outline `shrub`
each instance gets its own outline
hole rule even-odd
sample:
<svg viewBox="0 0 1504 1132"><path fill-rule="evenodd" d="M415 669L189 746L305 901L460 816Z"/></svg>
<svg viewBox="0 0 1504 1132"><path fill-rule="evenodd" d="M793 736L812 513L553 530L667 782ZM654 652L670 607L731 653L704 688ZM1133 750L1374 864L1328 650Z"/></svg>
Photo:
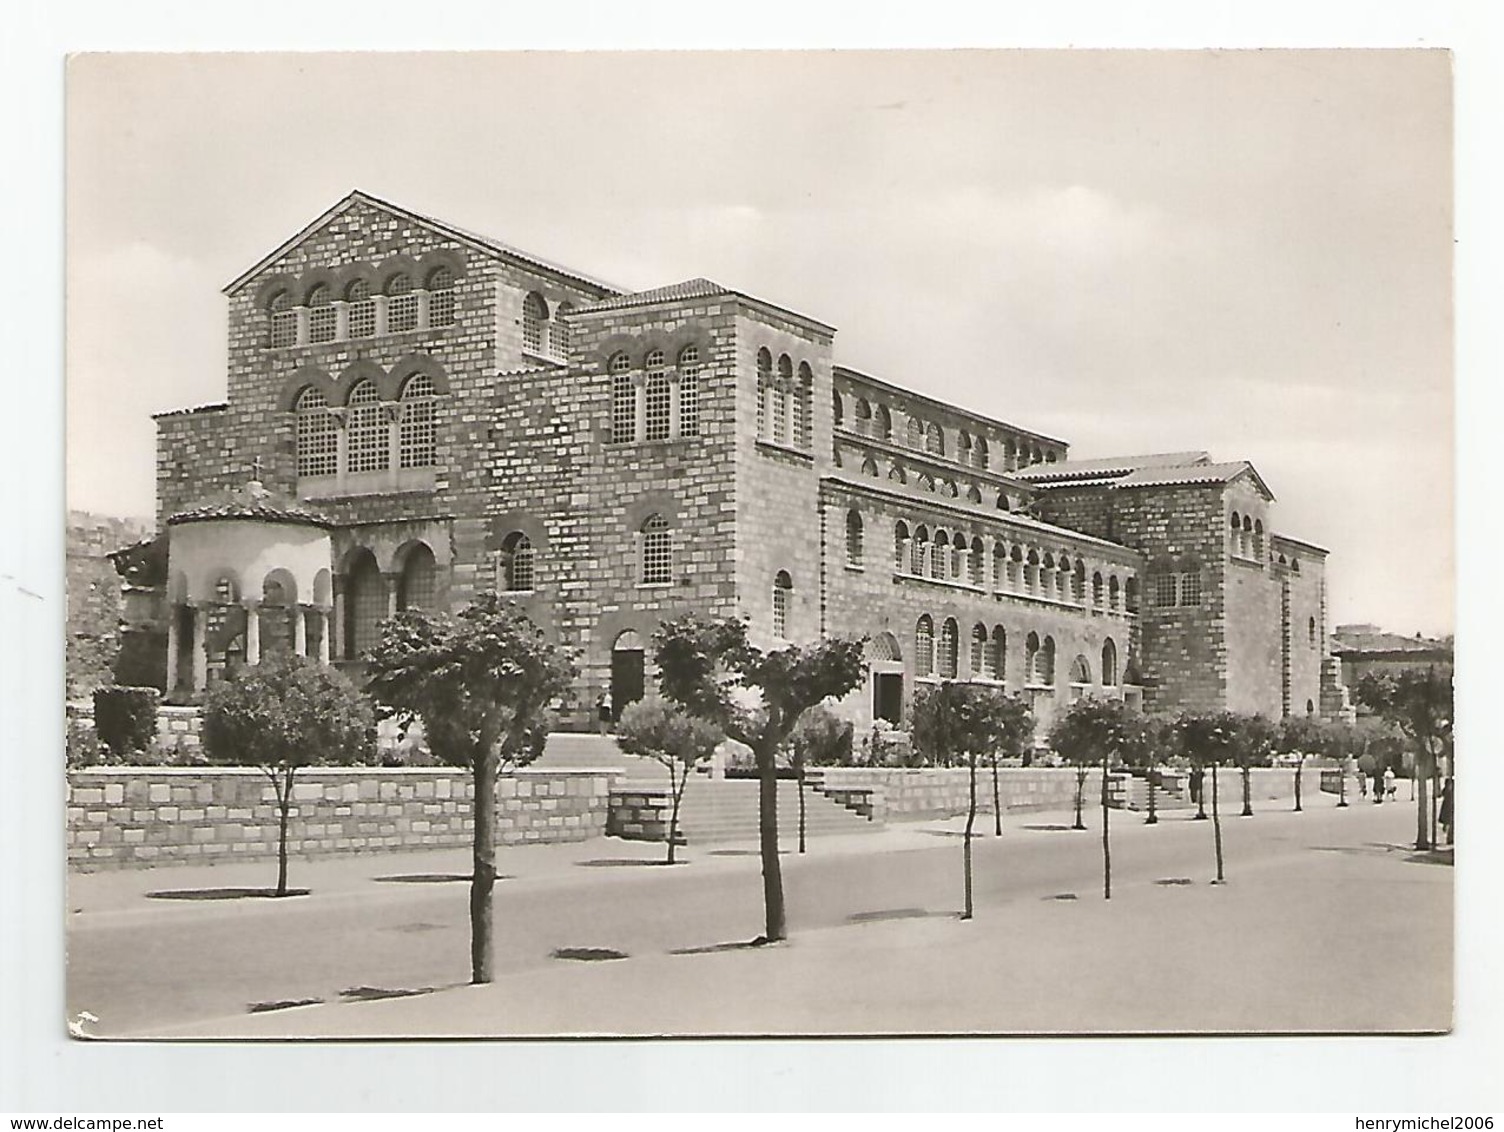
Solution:
<svg viewBox="0 0 1504 1132"><path fill-rule="evenodd" d="M157 709L161 695L155 688L114 686L96 689L94 693L94 710L95 728L99 739L110 751L114 762L129 763L137 753L148 750L152 746L157 730Z"/></svg>

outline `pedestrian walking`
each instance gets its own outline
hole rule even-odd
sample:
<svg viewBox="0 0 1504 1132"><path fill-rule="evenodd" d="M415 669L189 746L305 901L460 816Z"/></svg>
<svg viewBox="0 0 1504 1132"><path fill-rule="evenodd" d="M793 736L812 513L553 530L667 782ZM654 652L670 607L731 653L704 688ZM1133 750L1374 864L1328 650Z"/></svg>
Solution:
<svg viewBox="0 0 1504 1132"><path fill-rule="evenodd" d="M1368 792L1368 778L1366 773L1360 768L1358 774L1358 781L1361 797L1366 797Z"/></svg>
<svg viewBox="0 0 1504 1132"><path fill-rule="evenodd" d="M1441 798L1438 816L1438 821L1443 829L1448 844L1452 844L1453 808L1453 794L1454 786L1452 777L1448 776L1444 781L1441 793Z"/></svg>
<svg viewBox="0 0 1504 1132"><path fill-rule="evenodd" d="M1394 800L1396 791L1395 784L1395 775L1392 767L1386 767L1383 778L1385 797L1390 800Z"/></svg>

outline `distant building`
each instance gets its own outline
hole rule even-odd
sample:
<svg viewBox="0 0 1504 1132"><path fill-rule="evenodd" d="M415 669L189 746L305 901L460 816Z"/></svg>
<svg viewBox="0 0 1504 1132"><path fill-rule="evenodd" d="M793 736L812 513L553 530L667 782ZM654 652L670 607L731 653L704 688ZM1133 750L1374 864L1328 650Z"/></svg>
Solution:
<svg viewBox="0 0 1504 1132"><path fill-rule="evenodd" d="M1372 624L1351 624L1339 626L1334 630L1330 649L1341 665L1342 680L1347 687L1355 687L1362 677L1372 672L1387 672L1434 667L1440 671L1452 672L1453 666L1453 644L1451 639L1430 639L1420 635L1408 636L1384 631Z"/></svg>
<svg viewBox="0 0 1504 1132"><path fill-rule="evenodd" d="M357 671L385 616L405 608L448 608L489 587L507 594L578 658L577 727L591 726L598 702L617 712L652 687L651 637L663 619L685 612L748 618L753 641L768 646L835 635L866 635L870 677L841 709L861 725L879 718L903 725L915 687L951 678L987 682L1029 696L1043 725L1081 694L1123 696L1155 711L1228 708L1278 715L1348 711L1336 664L1327 649L1325 549L1274 532L1271 491L1248 462L1218 463L1202 452L1071 462L1065 442L836 364L832 326L704 278L631 294L492 240L355 191L230 283L228 401L158 416L158 520L166 540L159 639L169 694L190 699L230 668L283 648Z"/></svg>
<svg viewBox="0 0 1504 1132"><path fill-rule="evenodd" d="M110 555L125 545L150 537L152 525L149 520L104 517L80 511L70 511L67 518L65 549L66 591L66 633L65 656L66 692L68 700L88 698L96 687L114 682L114 669L121 644L125 602L120 577Z"/></svg>

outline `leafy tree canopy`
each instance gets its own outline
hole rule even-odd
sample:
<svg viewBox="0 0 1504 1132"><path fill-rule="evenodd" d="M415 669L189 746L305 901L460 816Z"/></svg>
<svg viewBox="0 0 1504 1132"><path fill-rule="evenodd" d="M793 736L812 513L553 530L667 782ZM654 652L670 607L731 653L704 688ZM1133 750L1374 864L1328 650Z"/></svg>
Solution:
<svg viewBox="0 0 1504 1132"><path fill-rule="evenodd" d="M1071 764L1081 766L1098 764L1106 757L1137 765L1146 757L1151 745L1152 732L1148 719L1122 700L1087 696L1075 701L1063 716L1057 720L1050 733L1051 747Z"/></svg>
<svg viewBox="0 0 1504 1132"><path fill-rule="evenodd" d="M617 740L622 749L628 753L651 758L672 768L678 764L694 765L710 757L725 737L720 729L708 721L692 715L678 705L658 699L634 702L624 710L617 725Z"/></svg>
<svg viewBox="0 0 1504 1132"><path fill-rule="evenodd" d="M842 720L822 705L816 705L802 713L790 735L790 744L795 761L806 766L823 766L850 765L853 757L853 724L848 720Z"/></svg>
<svg viewBox="0 0 1504 1132"><path fill-rule="evenodd" d="M256 665L243 667L210 690L204 702L204 746L206 756L215 763L289 769L312 765L348 765L374 757L374 719L370 702L342 673L291 653L272 653Z"/></svg>
<svg viewBox="0 0 1504 1132"><path fill-rule="evenodd" d="M911 718L911 740L915 748L932 763L946 765L958 758L965 762L974 756L1001 752L1007 755L1019 754L1032 739L1033 720L1028 708L1020 698L1006 696L997 688L988 685L946 682L915 695Z"/></svg>
<svg viewBox="0 0 1504 1132"><path fill-rule="evenodd" d="M1454 697L1452 672L1431 667L1426 669L1406 669L1395 672L1370 672L1360 679L1354 691L1360 705L1398 726L1424 750L1430 752L1433 740L1444 744L1451 738Z"/></svg>

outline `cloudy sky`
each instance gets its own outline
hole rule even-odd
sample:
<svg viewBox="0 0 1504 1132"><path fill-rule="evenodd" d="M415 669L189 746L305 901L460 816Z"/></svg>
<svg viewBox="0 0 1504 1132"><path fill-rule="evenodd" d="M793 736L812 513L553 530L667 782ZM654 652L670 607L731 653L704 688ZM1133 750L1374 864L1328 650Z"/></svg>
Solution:
<svg viewBox="0 0 1504 1132"><path fill-rule="evenodd" d="M968 52L81 56L68 70L68 504L128 516L153 512L153 413L224 396L224 284L356 186L635 290L703 275L836 325L838 361L1070 442L1075 457L1194 448L1254 462L1276 496L1279 530L1330 547L1333 622L1373 621L1401 631L1452 631L1451 61L1443 52Z"/></svg>

